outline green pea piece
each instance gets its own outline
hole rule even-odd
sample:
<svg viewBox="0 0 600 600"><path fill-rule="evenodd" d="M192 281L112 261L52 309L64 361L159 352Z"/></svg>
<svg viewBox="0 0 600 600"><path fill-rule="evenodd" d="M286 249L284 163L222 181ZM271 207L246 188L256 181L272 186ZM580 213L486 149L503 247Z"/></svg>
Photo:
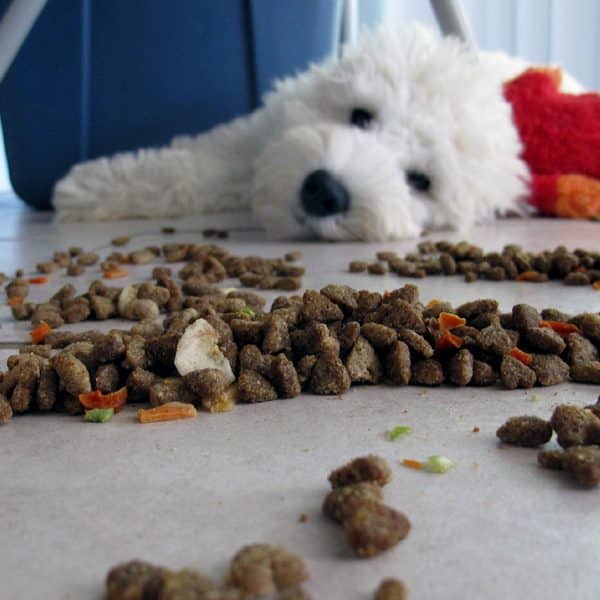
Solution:
<svg viewBox="0 0 600 600"><path fill-rule="evenodd" d="M454 467L455 465L451 460L443 456L435 455L428 458L425 466L425 470L430 473L442 474L445 473Z"/></svg>
<svg viewBox="0 0 600 600"><path fill-rule="evenodd" d="M110 421L114 415L114 408L97 408L95 409L87 410L85 413L85 421L95 423L104 423Z"/></svg>
<svg viewBox="0 0 600 600"><path fill-rule="evenodd" d="M388 437L390 441L394 441L404 436L409 435L412 431L411 427L407 426L395 426L392 430L388 432Z"/></svg>

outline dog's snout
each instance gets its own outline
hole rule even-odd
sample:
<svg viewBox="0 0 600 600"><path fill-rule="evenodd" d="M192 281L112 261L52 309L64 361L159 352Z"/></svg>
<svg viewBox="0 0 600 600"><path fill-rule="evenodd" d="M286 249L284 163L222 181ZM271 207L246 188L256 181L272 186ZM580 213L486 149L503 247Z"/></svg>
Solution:
<svg viewBox="0 0 600 600"><path fill-rule="evenodd" d="M300 191L301 201L304 208L308 215L319 217L331 216L348 210L350 203L350 198L348 192L341 182L334 177L331 173L323 169L312 171L304 180Z"/></svg>

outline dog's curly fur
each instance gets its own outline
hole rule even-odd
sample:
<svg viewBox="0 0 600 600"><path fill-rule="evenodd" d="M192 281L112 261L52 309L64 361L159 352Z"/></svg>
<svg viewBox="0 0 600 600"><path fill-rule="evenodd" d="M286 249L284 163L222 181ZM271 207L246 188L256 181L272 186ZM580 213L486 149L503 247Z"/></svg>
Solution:
<svg viewBox="0 0 600 600"><path fill-rule="evenodd" d="M264 107L249 115L195 137L178 137L166 148L145 150L98 159L75 166L56 186L53 200L60 219L109 219L125 217L161 217L239 209L251 207L272 237L287 239L313 237L335 240L387 240L418 236L424 228L463 228L519 206L520 198L525 194L528 172L519 155L522 148L511 118L511 110L501 92L502 82L524 69L524 62L499 55L478 57L455 39L440 39L426 30L414 27L403 31L385 29L363 35L359 46L346 49L341 58L313 66L298 76L280 81L264 100ZM342 182L351 197L348 211L324 218L310 217L303 209L299 192L307 173L324 168ZM427 192L414 190L406 180L407 169L422 172L432 181ZM366 130L351 126L350 113L357 107L369 110L375 117Z"/></svg>

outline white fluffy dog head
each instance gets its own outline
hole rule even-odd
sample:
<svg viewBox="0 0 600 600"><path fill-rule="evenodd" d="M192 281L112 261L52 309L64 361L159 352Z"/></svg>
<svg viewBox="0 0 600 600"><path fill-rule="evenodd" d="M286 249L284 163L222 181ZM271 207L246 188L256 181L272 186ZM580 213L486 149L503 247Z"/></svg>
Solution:
<svg viewBox="0 0 600 600"><path fill-rule="evenodd" d="M360 45L346 50L341 58L310 69L297 77L281 81L266 99L263 115L268 115L264 149L255 163L251 202L253 210L273 238L316 237L333 240L381 240L415 237L425 228L464 228L514 207L524 193L527 170L519 155L521 149L518 135L512 123L510 106L504 101L500 87L505 73L481 64L473 53L455 39L439 39L423 29L413 28L401 33L385 30L363 36Z"/></svg>

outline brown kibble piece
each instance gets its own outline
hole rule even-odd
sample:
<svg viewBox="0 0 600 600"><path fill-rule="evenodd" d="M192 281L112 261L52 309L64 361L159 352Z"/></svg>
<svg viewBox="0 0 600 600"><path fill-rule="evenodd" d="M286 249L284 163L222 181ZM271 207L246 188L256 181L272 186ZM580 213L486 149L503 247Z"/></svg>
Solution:
<svg viewBox="0 0 600 600"><path fill-rule="evenodd" d="M556 407L551 418L551 425L557 435L557 443L564 448L572 446L581 446L600 443L600 420L592 411L572 405L564 404Z"/></svg>
<svg viewBox="0 0 600 600"><path fill-rule="evenodd" d="M519 416L509 418L496 432L497 436L502 442L527 447L534 447L545 444L551 439L553 433L551 423L536 416Z"/></svg>
<svg viewBox="0 0 600 600"><path fill-rule="evenodd" d="M565 342L559 334L550 328L545 327L543 328L535 328L526 330L525 334L525 338L529 346L538 351L550 354L561 354L564 350L566 346Z"/></svg>
<svg viewBox="0 0 600 600"><path fill-rule="evenodd" d="M324 395L343 394L350 388L351 380L346 368L338 356L331 352L324 352L317 360L311 371L311 377L309 383L309 390L315 394Z"/></svg>
<svg viewBox="0 0 600 600"><path fill-rule="evenodd" d="M232 560L228 579L228 583L239 589L243 598L251 598L265 596L287 588L294 588L309 578L308 571L303 561L297 556L288 552L282 548L265 544L256 544L243 547L238 551Z"/></svg>
<svg viewBox="0 0 600 600"><path fill-rule="evenodd" d="M541 319L541 316L538 310L527 304L518 304L513 306L512 311L512 327L519 330L523 330L538 327Z"/></svg>
<svg viewBox="0 0 600 600"><path fill-rule="evenodd" d="M192 391L185 385L183 378L179 377L169 377L162 380L158 380L151 384L149 391L149 398L150 404L154 407L158 407L167 404L175 403L186 404L195 404L196 398Z"/></svg>
<svg viewBox="0 0 600 600"><path fill-rule="evenodd" d="M595 445L588 446L573 446L561 451L543 451L538 454L538 463L543 467L553 469L562 469L574 477L577 482L583 486L588 488L597 487L600 483L600 447Z"/></svg>
<svg viewBox="0 0 600 600"><path fill-rule="evenodd" d="M565 360L571 365L597 361L599 360L599 355L598 350L591 342L581 335L577 333L571 333L566 338L566 343Z"/></svg>
<svg viewBox="0 0 600 600"><path fill-rule="evenodd" d="M270 379L275 387L280 398L292 398L297 396L301 393L301 388L297 373L293 363L283 354L279 354L273 358L270 368Z"/></svg>
<svg viewBox="0 0 600 600"><path fill-rule="evenodd" d="M330 284L321 289L320 293L342 308L342 310L348 314L355 310L358 305L354 295L354 290L348 286L342 285L336 285Z"/></svg>
<svg viewBox="0 0 600 600"><path fill-rule="evenodd" d="M349 265L349 272L354 273L359 273L367 271L368 267L369 266L367 262L363 261L355 260L356 261L351 261Z"/></svg>
<svg viewBox="0 0 600 600"><path fill-rule="evenodd" d="M576 364L573 364L570 369L570 375L573 380L577 382L585 383L600 384L600 361L596 360L597 361L589 361Z"/></svg>
<svg viewBox="0 0 600 600"><path fill-rule="evenodd" d="M367 269L370 274L382 275L386 274L388 270L385 264L380 262L377 262L369 264Z"/></svg>
<svg viewBox="0 0 600 600"><path fill-rule="evenodd" d="M366 323L361 326L360 331L361 335L369 341L375 349L379 349L386 348L392 345L396 341L398 333L394 329L378 323L370 322L371 323Z"/></svg>
<svg viewBox="0 0 600 600"><path fill-rule="evenodd" d="M532 362L530 366L535 372L537 376L537 381L540 385L547 386L556 385L566 381L569 375L569 366L558 356L551 354L534 354Z"/></svg>
<svg viewBox="0 0 600 600"><path fill-rule="evenodd" d="M126 383L128 394L128 402L143 402L148 401L151 386L156 382L157 376L151 372L141 368L137 368L129 374Z"/></svg>
<svg viewBox="0 0 600 600"><path fill-rule="evenodd" d="M476 386L489 386L494 384L498 378L498 375L492 366L485 362L478 360L473 360L473 374L470 384Z"/></svg>
<svg viewBox="0 0 600 600"><path fill-rule="evenodd" d="M391 548L408 535L410 528L410 522L405 515L383 504L369 506L362 506L348 518L344 522L349 544L357 555L364 558L375 556Z"/></svg>
<svg viewBox="0 0 600 600"><path fill-rule="evenodd" d="M183 379L188 388L197 396L199 400L206 398L213 398L218 396L224 392L230 381L223 371L209 368L193 371L184 375Z"/></svg>
<svg viewBox="0 0 600 600"><path fill-rule="evenodd" d="M270 314L265 317L264 322L264 335L262 343L262 352L268 354L273 354L290 349L290 338L288 330L288 326L284 319L277 315Z"/></svg>
<svg viewBox="0 0 600 600"><path fill-rule="evenodd" d="M237 382L238 386L240 401L253 403L276 400L277 398L277 392L271 383L264 377L257 372L246 369L241 371Z"/></svg>
<svg viewBox="0 0 600 600"><path fill-rule="evenodd" d="M143 561L135 561L117 565L108 572L106 582L106 600L143 600L158 597L155 592L159 592L162 586L162 582L167 574L167 570Z"/></svg>
<svg viewBox="0 0 600 600"><path fill-rule="evenodd" d="M398 338L402 341L407 344L410 349L416 354L428 358L432 357L434 353L434 350L430 343L421 335L409 329L401 329L398 333Z"/></svg>
<svg viewBox="0 0 600 600"><path fill-rule="evenodd" d="M91 383L89 373L84 363L69 352L63 351L56 355L51 359L51 363L57 374L64 389L70 394L76 397L81 394L91 391Z"/></svg>
<svg viewBox="0 0 600 600"><path fill-rule="evenodd" d="M328 479L333 489L362 482L372 482L377 483L380 487L386 485L391 479L392 474L389 464L384 458L373 455L369 455L356 458L331 472Z"/></svg>
<svg viewBox="0 0 600 600"><path fill-rule="evenodd" d="M407 600L408 594L406 587L402 581L393 578L389 578L382 581L375 593L374 600Z"/></svg>
<svg viewBox="0 0 600 600"><path fill-rule="evenodd" d="M364 337L360 336L346 359L346 368L352 382L363 383L378 383L382 375L382 369L381 364L373 347Z"/></svg>
<svg viewBox="0 0 600 600"><path fill-rule="evenodd" d="M100 391L101 393L106 394L116 391L120 388L120 374L116 365L111 363L112 364L101 365L96 371L94 375L94 383L93 388Z"/></svg>
<svg viewBox="0 0 600 600"><path fill-rule="evenodd" d="M335 488L329 492L325 498L323 505L323 513L328 517L340 523L351 516L361 506L367 504L380 504L383 500L383 495L381 486L374 482L370 481L364 481L358 483Z"/></svg>
<svg viewBox="0 0 600 600"><path fill-rule="evenodd" d="M533 387L536 381L536 373L530 368L511 356L505 355L502 359L500 370L500 376L503 386L507 389L512 389L523 388L527 389Z"/></svg>
<svg viewBox="0 0 600 600"><path fill-rule="evenodd" d="M463 386L468 385L473 377L473 371L474 359L472 354L468 349L462 348L450 359L448 369L448 377L451 382L458 386Z"/></svg>
<svg viewBox="0 0 600 600"><path fill-rule="evenodd" d="M497 326L491 325L481 330L478 335L476 340L481 349L487 352L499 355L503 355L510 351L513 346L513 342L510 336L505 330Z"/></svg>
<svg viewBox="0 0 600 600"><path fill-rule="evenodd" d="M303 296L302 318L307 321L312 321L327 322L331 321L342 320L344 315L340 307L325 296L314 290L307 290Z"/></svg>
<svg viewBox="0 0 600 600"><path fill-rule="evenodd" d="M493 299L481 299L462 304L462 305L457 308L456 313L460 316L469 320L482 313L497 312L498 308L498 302Z"/></svg>
<svg viewBox="0 0 600 600"><path fill-rule="evenodd" d="M433 386L441 385L444 382L445 378L441 363L437 360L432 358L427 358L412 364L411 383L422 385Z"/></svg>
<svg viewBox="0 0 600 600"><path fill-rule="evenodd" d="M411 377L411 360L409 348L406 343L399 341L395 341L385 357L385 371L387 376L393 384L400 385L407 385Z"/></svg>

